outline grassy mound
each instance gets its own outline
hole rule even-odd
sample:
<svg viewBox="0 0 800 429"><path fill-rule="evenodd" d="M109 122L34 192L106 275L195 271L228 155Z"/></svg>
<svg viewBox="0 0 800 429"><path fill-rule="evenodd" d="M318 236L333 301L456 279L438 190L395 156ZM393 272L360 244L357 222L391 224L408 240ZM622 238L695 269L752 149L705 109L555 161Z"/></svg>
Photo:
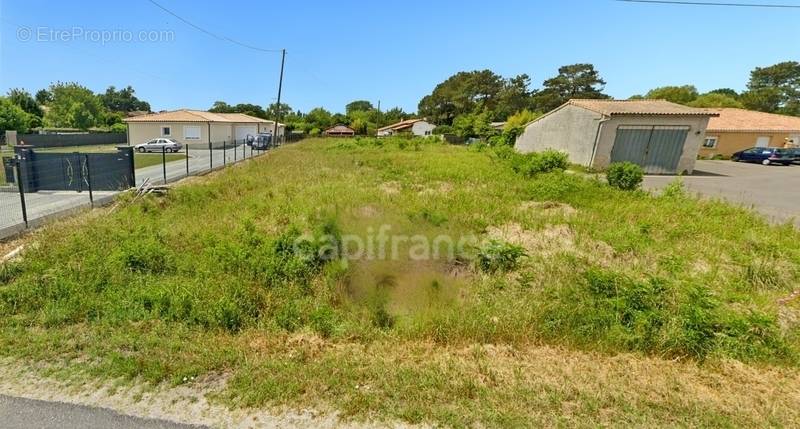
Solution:
<svg viewBox="0 0 800 429"><path fill-rule="evenodd" d="M599 361L619 353L636 353L643 359L684 358L688 369L736 360L757 368L773 364L796 376L800 311L797 300L787 300L800 279L800 234L790 226L771 227L753 213L718 202L698 201L674 186L662 195L620 191L598 181L564 171L560 162L538 164L536 169L520 169L510 155L483 147L468 149L421 139L310 140L175 189L167 196L124 202L112 213L60 223L37 233L22 262L3 266L0 277L0 355L61 362L99 377L124 377L180 383L186 377L216 371L233 375L223 399L244 405L308 404L345 410L345 415L463 424L515 425L534 417L524 402L549 393L535 390L528 377L514 378L515 371L526 371L528 358L513 353L542 344L596 355ZM771 417L783 422L796 417L797 404L785 403L768 415L713 404L692 409L670 403L688 391L679 387L668 398L594 403L586 391L575 397L560 390L535 420L554 423L563 412L557 401L576 401L583 421L602 423L602 407L612 407L614 415L641 424L664 417L663 406L675 407L679 423L709 424L703 415L715 415L716 423L745 423ZM489 343L505 351L497 362L471 355ZM405 237L381 254L366 248L383 237ZM460 241L468 244L452 249L446 244Z"/></svg>

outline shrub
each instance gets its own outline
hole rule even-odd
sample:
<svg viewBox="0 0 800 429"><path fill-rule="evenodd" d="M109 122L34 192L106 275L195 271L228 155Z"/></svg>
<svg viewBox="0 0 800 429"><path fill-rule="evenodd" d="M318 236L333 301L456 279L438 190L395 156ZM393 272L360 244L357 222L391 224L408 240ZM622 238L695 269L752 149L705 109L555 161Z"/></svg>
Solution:
<svg viewBox="0 0 800 429"><path fill-rule="evenodd" d="M565 170L569 165L568 157L565 153L549 149L542 152L537 152L516 156L511 159L513 169L527 177L531 177L537 174L553 172L554 171Z"/></svg>
<svg viewBox="0 0 800 429"><path fill-rule="evenodd" d="M476 264L481 271L489 273L511 271L518 267L519 259L526 256L525 249L520 246L496 240L491 240L479 248L476 257Z"/></svg>
<svg viewBox="0 0 800 429"><path fill-rule="evenodd" d="M625 161L627 162L613 163L608 167L606 174L609 185L624 190L636 190L641 184L644 173L642 168L635 164Z"/></svg>

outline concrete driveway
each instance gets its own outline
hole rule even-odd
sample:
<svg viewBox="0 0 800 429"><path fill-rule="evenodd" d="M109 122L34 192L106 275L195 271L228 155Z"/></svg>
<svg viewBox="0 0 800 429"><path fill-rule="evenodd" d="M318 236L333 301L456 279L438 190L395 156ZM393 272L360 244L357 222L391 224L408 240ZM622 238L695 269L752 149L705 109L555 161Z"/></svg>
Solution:
<svg viewBox="0 0 800 429"><path fill-rule="evenodd" d="M796 226L800 227L800 165L786 166L764 166L759 164L741 163L725 161L698 160L693 175L682 177L686 188L704 197L725 199L730 202L752 208L763 214L772 222L778 223L793 221ZM658 190L675 180L675 176L646 176L643 185L645 189Z"/></svg>

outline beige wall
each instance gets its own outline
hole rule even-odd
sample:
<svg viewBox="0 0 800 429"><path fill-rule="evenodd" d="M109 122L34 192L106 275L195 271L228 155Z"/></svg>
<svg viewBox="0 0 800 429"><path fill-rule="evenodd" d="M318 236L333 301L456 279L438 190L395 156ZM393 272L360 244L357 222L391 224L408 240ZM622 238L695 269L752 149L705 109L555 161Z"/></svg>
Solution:
<svg viewBox="0 0 800 429"><path fill-rule="evenodd" d="M592 166L598 169L605 169L610 163L611 153L616 137L616 131L619 126L633 125L678 126L690 126L686 142L677 169L677 173L687 172L692 173L699 149L705 138L705 131L710 117L700 116L616 116L603 124Z"/></svg>
<svg viewBox="0 0 800 429"><path fill-rule="evenodd" d="M521 153L537 152L549 149L559 150L567 153L572 163L590 166L595 139L602 115L573 105L567 105L527 125L524 131L518 138L515 144L515 149Z"/></svg>
<svg viewBox="0 0 800 429"><path fill-rule="evenodd" d="M711 158L718 154L729 158L734 153L748 148L755 147L759 137L770 137L769 147L783 147L787 139L796 139L800 140L800 133L775 133L765 132L761 133L743 132L724 132L706 131L706 137L718 137L716 148L700 148L699 157L707 158Z"/></svg>
<svg viewBox="0 0 800 429"><path fill-rule="evenodd" d="M128 124L128 136L129 144L134 145L144 143L152 139L157 138L165 137L173 139L183 144L198 145L207 145L209 141L209 123L205 122L132 122ZM211 141L215 143L220 143L224 141L233 141L235 126L250 125L250 126L257 125L259 132L273 132L274 122L258 123L220 123L216 122L210 124L211 137ZM200 140L186 140L184 137L184 126L199 126L201 135ZM171 135L167 136L162 135L162 129L165 125L171 127ZM284 131L284 127L279 127L278 135L283 135Z"/></svg>
<svg viewBox="0 0 800 429"><path fill-rule="evenodd" d="M128 140L130 145L136 145L144 143L152 139L164 137L171 138L183 144L195 144L208 142L208 124L201 122L132 122L128 124ZM200 126L200 140L188 140L184 139L184 126ZM162 135L162 129L165 125L171 127L171 136L166 136Z"/></svg>

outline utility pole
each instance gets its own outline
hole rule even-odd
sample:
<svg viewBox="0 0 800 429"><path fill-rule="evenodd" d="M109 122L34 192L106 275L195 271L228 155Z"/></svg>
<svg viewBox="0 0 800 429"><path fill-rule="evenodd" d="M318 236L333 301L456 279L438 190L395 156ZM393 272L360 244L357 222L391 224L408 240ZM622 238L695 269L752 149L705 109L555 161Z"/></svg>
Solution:
<svg viewBox="0 0 800 429"><path fill-rule="evenodd" d="M285 55L287 50L283 49L282 50L281 69L279 83L275 116L275 120L273 138L273 145L277 144L278 140L278 122L280 118L282 83L284 73Z"/></svg>
<svg viewBox="0 0 800 429"><path fill-rule="evenodd" d="M381 110L381 100L378 100L377 107L378 112L382 111Z"/></svg>

